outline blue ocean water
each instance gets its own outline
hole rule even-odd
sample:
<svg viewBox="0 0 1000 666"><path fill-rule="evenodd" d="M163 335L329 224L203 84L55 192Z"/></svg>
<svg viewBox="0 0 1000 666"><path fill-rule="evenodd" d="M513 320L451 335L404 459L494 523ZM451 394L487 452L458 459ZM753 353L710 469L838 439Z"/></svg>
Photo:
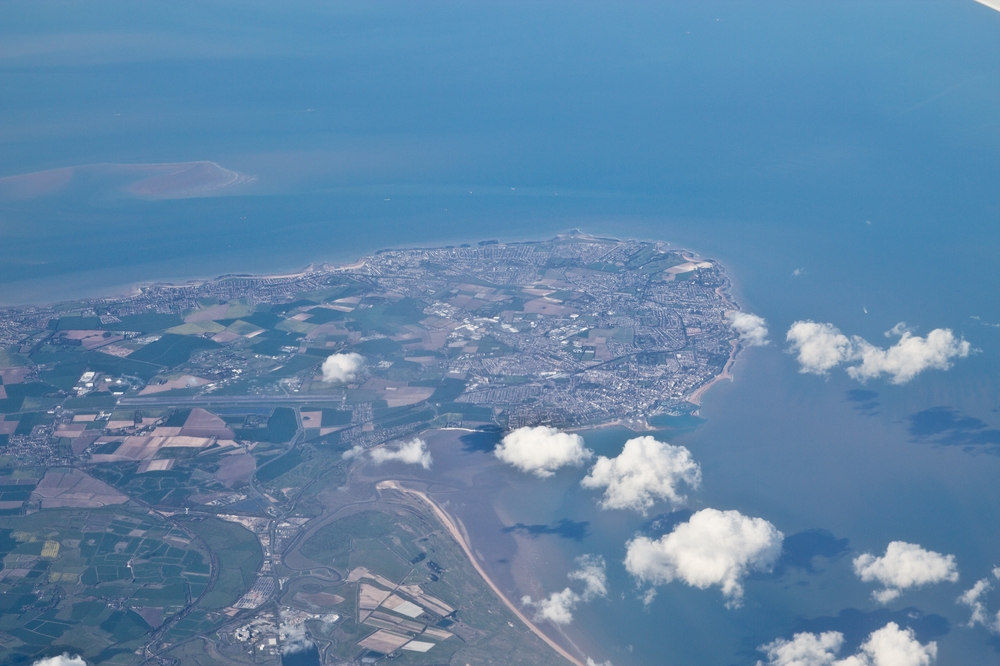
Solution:
<svg viewBox="0 0 1000 666"><path fill-rule="evenodd" d="M511 480L530 502L504 498L511 516L527 524L590 523L583 540L542 535L551 563L538 569L539 587L561 590L574 555L599 551L608 561L612 597L581 608L568 634L596 659L622 664L753 664L756 646L801 629L861 627L886 620L850 571L850 557L898 538L957 555L962 581L908 593L887 612L923 618L922 637L938 641L940 664L1000 663L994 636L961 626L969 616L953 599L1000 560L996 484L1000 459L973 435L999 428L1000 302L1000 162L1000 14L970 1L733 1L645 3L295 3L4 3L0 11L0 177L85 164L145 164L207 160L257 179L216 196L153 201L128 196L111 184L83 179L47 197L0 199L0 303L18 303L114 292L136 281L284 270L316 261L347 261L381 247L547 237L572 228L608 235L662 239L720 260L729 268L740 303L769 320L773 343L742 355L732 383L720 383L704 398L702 426L671 439L690 448L703 467L705 488L691 496L695 507L731 508L765 517L802 545L834 556L748 582L744 608L727 610L718 591L667 585L647 611L621 566L624 542L644 519L599 511L570 471L550 483ZM874 341L901 320L922 332L951 327L978 351L947 372L927 372L905 386L800 375L781 339L797 319L816 319ZM602 432L587 437L608 452L620 446L626 434Z"/></svg>

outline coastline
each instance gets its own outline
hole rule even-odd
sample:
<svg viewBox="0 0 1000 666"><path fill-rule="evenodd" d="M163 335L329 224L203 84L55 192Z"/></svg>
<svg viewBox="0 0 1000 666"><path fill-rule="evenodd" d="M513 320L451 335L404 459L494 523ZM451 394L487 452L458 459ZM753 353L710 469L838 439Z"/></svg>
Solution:
<svg viewBox="0 0 1000 666"><path fill-rule="evenodd" d="M716 383L724 379L733 380L731 371L740 350L739 336L730 341L732 348L728 359L719 375L694 391L688 399L690 403L700 407L702 396ZM727 272L725 284L715 289L715 293L723 299L734 311L738 312L741 310L732 297L731 291L733 284ZM697 415L697 409L693 414Z"/></svg>
<svg viewBox="0 0 1000 666"><path fill-rule="evenodd" d="M575 666L588 666L583 662L575 657L548 636L523 613L499 588L488 575L476 558L467 537L452 518L435 502L429 496L422 492L402 486L398 481L390 480L380 481L376 486L378 490L391 489L417 498L430 507L435 515L449 533L458 543L475 570L510 611L551 648Z"/></svg>
<svg viewBox="0 0 1000 666"><path fill-rule="evenodd" d="M327 271L333 273L354 270L363 267L368 258L386 250L418 249L432 245L401 244L397 246L377 247L353 256L349 255L340 259L314 258L307 261L283 264L261 273L241 273L235 268L227 273L211 275L197 272L171 275L168 271L152 279L133 278L122 281L110 281L84 288L79 293L55 292L45 289L45 295L7 301L0 297L0 308L47 307L79 301L98 301L135 296L142 288L155 287L163 289L190 287L234 276L257 279L273 279L292 278L314 272ZM0 293L11 293L11 285L18 286L23 293L26 286L41 285L64 282L67 278L55 275L14 282L0 283L6 289ZM469 237L463 236L438 239L435 246L446 245L459 245L473 242ZM543 234L536 237L502 241L509 243L527 243L542 242L548 235ZM71 278L78 284L81 274L75 274ZM569 230L556 235L569 235L577 230ZM601 238L592 234L576 234L592 238ZM103 274L109 271L99 270L96 274Z"/></svg>
<svg viewBox="0 0 1000 666"><path fill-rule="evenodd" d="M405 244L404 245L378 248L364 253L351 260L341 259L338 264L326 259L318 258L292 266L277 267L262 273L241 273L232 271L212 276L204 274L176 275L150 279L133 279L109 285L89 288L80 295L63 296L53 295L7 302L0 299L0 308L37 307L46 307L78 301L97 301L134 296L144 288L156 287L161 289L184 288L233 277L239 277L263 280L272 279L292 279L314 273L328 272L333 273L360 269L370 257L387 250L418 249L432 246ZM556 233L557 237L572 235L592 239L623 240L614 237L582 232L576 229ZM57 275L24 281L14 281L0 286L19 285L60 280ZM545 234L536 238L507 239L501 242L512 244L543 242ZM435 246L469 243L473 242L466 236L441 241ZM628 240L639 240L670 246L669 242L652 239L623 239ZM691 250L672 249L686 258L691 254L698 255Z"/></svg>
<svg viewBox="0 0 1000 666"><path fill-rule="evenodd" d="M352 272L362 268L372 259L388 249L381 249L350 262L336 263L325 261L319 263L313 262L296 270L281 270L252 274L228 272L212 278L191 278L183 281L159 280L138 281L122 287L117 296L94 296L76 299L50 302L43 306L37 301L32 305L0 304L0 308L10 308L55 307L66 304L94 305L119 299L142 297L147 290L169 292L175 290L196 289L208 284L217 283L232 279L244 280L248 282L293 281L312 276L321 279L325 276ZM670 251L676 253L683 261L700 266L716 265L721 270L723 281L713 290L728 308L722 312L726 316L741 309L732 297L733 282L726 273L725 267L713 259L704 260L705 264L700 263L698 253L679 248ZM737 338L729 340L731 351L719 373L694 390L682 399L695 407L692 413L697 414L703 397L712 386L724 379L733 380L732 369L742 346ZM625 421L618 419L609 422L587 426L593 428L622 426L638 432L656 430L641 418ZM557 234L556 239L603 240L601 236L572 230L562 234ZM668 247L671 243L647 240L642 242L655 242L657 249ZM514 245L538 243L533 240L507 241ZM108 291L114 291L120 288L112 287Z"/></svg>
<svg viewBox="0 0 1000 666"><path fill-rule="evenodd" d="M735 339L731 341L732 350L728 359L721 372L717 376L694 391L686 401L700 407L702 396L713 386L720 381L726 379L733 380L733 374L730 372L735 362L740 349L739 340ZM697 415L697 409L693 413Z"/></svg>

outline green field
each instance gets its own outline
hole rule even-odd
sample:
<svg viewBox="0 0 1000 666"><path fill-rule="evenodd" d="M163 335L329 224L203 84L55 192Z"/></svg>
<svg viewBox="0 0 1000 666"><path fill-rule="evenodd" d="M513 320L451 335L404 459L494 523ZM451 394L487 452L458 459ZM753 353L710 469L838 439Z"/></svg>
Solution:
<svg viewBox="0 0 1000 666"><path fill-rule="evenodd" d="M185 362L189 359L194 352L201 349L214 349L219 347L218 343L204 338L187 335L165 334L158 340L147 345L132 353L128 358L134 361L142 361L168 367L173 367Z"/></svg>
<svg viewBox="0 0 1000 666"><path fill-rule="evenodd" d="M0 554L4 568L30 571L25 576L9 575L0 581L0 663L29 662L41 655L62 652L61 646L71 646L93 663L113 662L130 663L136 658L134 652L153 628L143 616L143 612L163 622L181 610L204 590L210 572L208 551L190 542L186 532L150 514L119 508L86 510L49 510L25 516L0 518ZM111 600L118 608L108 606Z"/></svg>
<svg viewBox="0 0 1000 666"><path fill-rule="evenodd" d="M363 511L331 523L316 531L303 545L301 550L304 555L320 563L342 568L347 568L352 542L356 540L374 539L388 534L393 530L395 523L393 517L386 513L375 511Z"/></svg>
<svg viewBox="0 0 1000 666"><path fill-rule="evenodd" d="M263 554L259 542L254 534L237 524L214 518L205 518L201 520L186 521L185 525L201 538L218 558L219 569L218 578L198 604L201 609L216 609L228 606L240 598L253 582L263 561Z"/></svg>
<svg viewBox="0 0 1000 666"><path fill-rule="evenodd" d="M301 450L294 449L267 463L258 469L256 476L257 480L266 484L272 481L282 475L290 471L303 461Z"/></svg>
<svg viewBox="0 0 1000 666"><path fill-rule="evenodd" d="M149 333L163 330L183 323L182 317L175 314L165 314L152 312L142 314L124 315L119 318L120 322L116 323L102 324L98 328L115 331L135 331Z"/></svg>

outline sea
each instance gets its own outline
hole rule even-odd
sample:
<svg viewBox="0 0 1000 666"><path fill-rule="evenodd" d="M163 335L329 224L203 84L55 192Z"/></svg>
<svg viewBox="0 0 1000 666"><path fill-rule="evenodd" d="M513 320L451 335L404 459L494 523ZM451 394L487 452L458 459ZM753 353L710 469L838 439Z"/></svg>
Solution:
<svg viewBox="0 0 1000 666"><path fill-rule="evenodd" d="M512 584L535 597L563 589L579 554L600 554L608 562L609 596L581 606L559 636L599 663L749 666L765 658L757 647L800 631L842 631L847 655L873 630L893 621L938 644L938 665L1000 664L1000 637L970 621L956 597L1000 562L1000 160L1000 13L970 0L775 0L741 1L422 3L111 2L0 3L0 261L0 304L12 305L122 293L138 282L297 270L311 263L345 263L381 248L542 239L573 229L597 235L663 240L723 263L741 307L768 320L771 344L742 351L728 379L706 393L697 420L656 436L690 449L705 478L687 508L733 509L769 520L786 535L786 552L776 571L747 578L743 606L728 609L719 590L664 584L648 606L622 564L627 539L681 518L658 506L648 516L599 509L594 493L578 485L586 469L568 469L545 481L500 468L494 504L505 526L523 525L508 567ZM883 333L903 321L918 334L947 327L971 343L974 352L946 371L930 370L904 385L801 374L784 335L798 319L832 323L845 333L888 346ZM881 553L895 539L956 556L961 580L908 591L886 607L876 604L850 565L859 552ZM241 175L236 183L216 188L133 188L143 171L87 165L158 165L201 161ZM583 433L589 447L612 456L633 433L613 428ZM17 177L71 166L72 177ZM990 613L1000 610L1000 591L985 597Z"/></svg>

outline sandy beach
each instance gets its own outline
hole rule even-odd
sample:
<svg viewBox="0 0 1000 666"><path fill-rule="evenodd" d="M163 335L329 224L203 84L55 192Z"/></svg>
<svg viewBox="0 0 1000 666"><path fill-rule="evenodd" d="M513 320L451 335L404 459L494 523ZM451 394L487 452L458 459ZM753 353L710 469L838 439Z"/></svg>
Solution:
<svg viewBox="0 0 1000 666"><path fill-rule="evenodd" d="M521 611L500 589L489 576L479 562L474 553L467 537L456 522L435 502L425 493L402 486L399 482L392 480L385 480L377 484L377 489L392 489L417 498L431 508L435 515L461 547L466 556L477 572L506 606L513 613L534 633L555 651L576 666L587 666L584 662L574 656L550 638Z"/></svg>
<svg viewBox="0 0 1000 666"><path fill-rule="evenodd" d="M725 379L732 380L732 375L730 371L736 359L739 349L739 344L738 340L733 340L729 343L733 346L729 357L720 374L699 388L688 398L688 402L700 406L702 396L714 385L718 382Z"/></svg>

